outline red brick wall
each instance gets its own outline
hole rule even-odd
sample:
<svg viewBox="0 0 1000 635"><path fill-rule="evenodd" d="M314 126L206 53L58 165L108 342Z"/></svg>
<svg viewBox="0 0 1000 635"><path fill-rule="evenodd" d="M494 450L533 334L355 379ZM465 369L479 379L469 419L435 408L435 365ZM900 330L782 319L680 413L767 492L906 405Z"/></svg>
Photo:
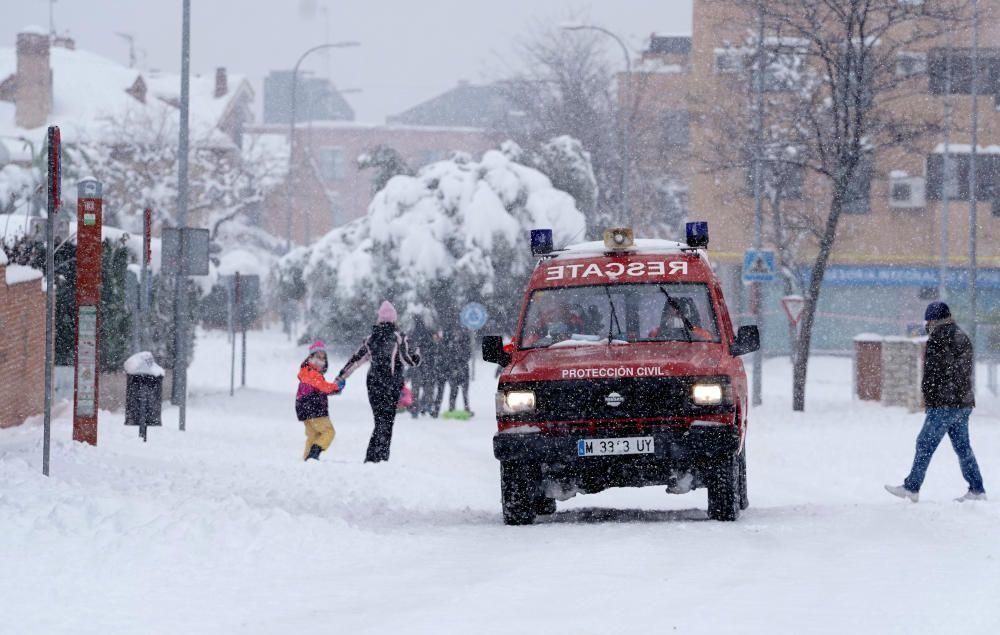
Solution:
<svg viewBox="0 0 1000 635"><path fill-rule="evenodd" d="M45 297L38 279L8 286L6 282L6 267L0 264L0 428L21 424L26 417L41 413L43 408L44 388L44 361Z"/></svg>

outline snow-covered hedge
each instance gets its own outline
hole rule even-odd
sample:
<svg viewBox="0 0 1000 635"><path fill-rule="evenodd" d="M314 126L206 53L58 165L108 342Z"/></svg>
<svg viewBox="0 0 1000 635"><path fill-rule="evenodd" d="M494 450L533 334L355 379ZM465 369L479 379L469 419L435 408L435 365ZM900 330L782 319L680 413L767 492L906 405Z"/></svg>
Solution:
<svg viewBox="0 0 1000 635"><path fill-rule="evenodd" d="M557 246L582 239L586 230L585 219L570 195L554 188L548 178L535 169L516 163L499 151L487 151L477 163L464 154L426 166L415 176L395 176L376 194L365 217L329 233L311 247L294 250L280 261L278 286L293 295L304 290L310 335L324 335L342 343L344 335L352 342L371 325L378 304L386 297L396 303L403 315L422 315L447 328L455 325L458 312L467 301L482 301L490 308L496 330L510 325L524 280L534 264L528 245L529 229L543 227L552 228Z"/></svg>

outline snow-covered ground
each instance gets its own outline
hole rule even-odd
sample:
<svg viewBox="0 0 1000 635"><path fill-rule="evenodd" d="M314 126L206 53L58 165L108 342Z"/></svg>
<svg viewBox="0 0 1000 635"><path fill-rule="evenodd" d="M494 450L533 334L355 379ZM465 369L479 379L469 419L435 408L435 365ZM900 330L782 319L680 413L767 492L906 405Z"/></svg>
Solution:
<svg viewBox="0 0 1000 635"><path fill-rule="evenodd" d="M706 521L704 489L678 498L655 488L611 491L562 503L557 514L529 527L503 527L499 507L498 465L491 455L493 372L483 364L473 390L473 421L398 419L390 464L361 464L371 424L361 374L351 379L344 396L330 400L338 437L321 462L301 462L303 432L293 413L294 375L305 352L274 333L250 333L249 387L229 398L229 347L223 334L202 335L191 376L192 396L187 432L177 431L175 408L165 410L165 424L143 445L117 414L102 414L98 448L73 445L64 406L54 429L51 478L40 476L40 424L0 431L0 633L619 633L995 633L1000 623L1000 503L956 504L951 499L966 489L947 441L934 459L919 505L893 499L882 490L882 484L902 482L922 415L850 400L850 360L821 357L811 369L808 412L791 414L788 361L775 359L765 364L765 405L752 413L748 450L751 507L737 524ZM1000 401L985 395L972 421L973 442L989 489L1000 479Z"/></svg>

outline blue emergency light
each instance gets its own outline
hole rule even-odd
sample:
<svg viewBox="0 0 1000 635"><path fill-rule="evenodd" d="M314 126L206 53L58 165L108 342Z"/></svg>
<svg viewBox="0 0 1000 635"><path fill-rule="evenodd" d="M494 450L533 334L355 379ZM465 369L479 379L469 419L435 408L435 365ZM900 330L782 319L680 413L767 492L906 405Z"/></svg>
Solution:
<svg viewBox="0 0 1000 635"><path fill-rule="evenodd" d="M552 229L532 229L530 233L531 252L533 256L541 256L550 254L554 249Z"/></svg>
<svg viewBox="0 0 1000 635"><path fill-rule="evenodd" d="M707 248L709 241L709 231L707 221L686 222L686 241L688 246L692 248Z"/></svg>

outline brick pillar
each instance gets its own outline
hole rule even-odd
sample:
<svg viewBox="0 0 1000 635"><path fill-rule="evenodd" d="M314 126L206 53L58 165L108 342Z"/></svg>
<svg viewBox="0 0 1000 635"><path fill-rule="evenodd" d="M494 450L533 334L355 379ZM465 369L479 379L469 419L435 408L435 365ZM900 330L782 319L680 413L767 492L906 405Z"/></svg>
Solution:
<svg viewBox="0 0 1000 635"><path fill-rule="evenodd" d="M921 388L923 351L927 338L887 337L883 340L882 357L882 403L887 406L902 406L911 411L921 410L923 404Z"/></svg>

